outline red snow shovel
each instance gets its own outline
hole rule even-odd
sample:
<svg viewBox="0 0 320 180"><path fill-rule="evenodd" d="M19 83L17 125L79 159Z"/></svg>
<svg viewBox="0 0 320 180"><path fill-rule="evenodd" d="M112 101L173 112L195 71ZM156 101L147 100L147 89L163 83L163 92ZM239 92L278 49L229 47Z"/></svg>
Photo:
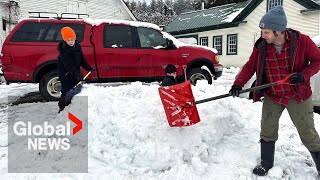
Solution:
<svg viewBox="0 0 320 180"><path fill-rule="evenodd" d="M196 105L197 104L224 98L232 96L228 94L225 94L205 99L197 101L194 99L191 88L190 81L187 81L178 85L159 87L159 93L168 121L170 127L179 127L190 126L200 122L200 118L197 110ZM289 84L289 78L294 74L290 74L282 80L250 88L241 90L239 94L252 91L264 89L275 85L284 84Z"/></svg>

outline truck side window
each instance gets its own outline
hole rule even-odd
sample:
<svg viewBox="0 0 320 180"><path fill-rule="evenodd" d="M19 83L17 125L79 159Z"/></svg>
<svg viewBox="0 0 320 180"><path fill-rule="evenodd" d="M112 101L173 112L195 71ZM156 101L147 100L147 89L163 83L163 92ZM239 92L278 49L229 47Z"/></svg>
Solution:
<svg viewBox="0 0 320 180"><path fill-rule="evenodd" d="M30 22L22 25L15 33L10 40L12 42L37 42L41 41L41 39L50 25L49 23L42 23Z"/></svg>
<svg viewBox="0 0 320 180"><path fill-rule="evenodd" d="M165 46L166 42L166 41L163 37L163 36L159 31L149 28L142 27L138 27L137 29L139 37L140 43L140 47L145 48L151 48L159 46Z"/></svg>
<svg viewBox="0 0 320 180"><path fill-rule="evenodd" d="M62 27L67 26L68 26L75 30L78 42L82 42L84 36L84 32L85 26L81 24L71 24L43 23L33 22L30 22L23 24L15 33L10 40L12 42L58 42L62 41L61 33L60 32Z"/></svg>
<svg viewBox="0 0 320 180"><path fill-rule="evenodd" d="M106 25L104 28L104 36L103 43L105 48L133 48L132 33L132 29L130 26L116 25Z"/></svg>

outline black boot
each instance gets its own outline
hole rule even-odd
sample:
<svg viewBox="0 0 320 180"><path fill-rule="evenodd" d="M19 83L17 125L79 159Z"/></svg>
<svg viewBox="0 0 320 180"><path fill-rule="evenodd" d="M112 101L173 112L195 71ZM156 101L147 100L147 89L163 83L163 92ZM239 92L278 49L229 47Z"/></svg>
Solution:
<svg viewBox="0 0 320 180"><path fill-rule="evenodd" d="M320 151L318 152L310 152L313 159L316 165L316 168L318 172L319 177L320 175Z"/></svg>
<svg viewBox="0 0 320 180"><path fill-rule="evenodd" d="M61 95L61 96L58 103L59 108L59 112L57 113L59 113L64 110L64 108L70 104L71 104L71 99L66 100L68 99L63 95Z"/></svg>
<svg viewBox="0 0 320 180"><path fill-rule="evenodd" d="M59 100L58 104L59 108L59 112L57 113L59 113L64 110L64 109L66 105L65 100L65 96L62 94Z"/></svg>
<svg viewBox="0 0 320 180"><path fill-rule="evenodd" d="M259 164L253 169L253 173L259 176L263 176L267 175L268 171L273 167L274 160L275 146L275 142L273 141L267 142L261 139L260 141L261 143L261 160L260 164Z"/></svg>

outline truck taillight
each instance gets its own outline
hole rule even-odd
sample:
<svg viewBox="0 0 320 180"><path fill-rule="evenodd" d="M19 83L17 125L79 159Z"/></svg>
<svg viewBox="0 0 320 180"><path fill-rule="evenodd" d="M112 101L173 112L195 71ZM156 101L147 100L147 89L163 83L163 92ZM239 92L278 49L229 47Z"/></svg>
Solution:
<svg viewBox="0 0 320 180"><path fill-rule="evenodd" d="M215 55L215 62L218 63L219 63L219 59L218 55Z"/></svg>
<svg viewBox="0 0 320 180"><path fill-rule="evenodd" d="M12 65L13 64L13 60L11 55L6 53L3 53L1 58L1 62L3 66L8 65Z"/></svg>

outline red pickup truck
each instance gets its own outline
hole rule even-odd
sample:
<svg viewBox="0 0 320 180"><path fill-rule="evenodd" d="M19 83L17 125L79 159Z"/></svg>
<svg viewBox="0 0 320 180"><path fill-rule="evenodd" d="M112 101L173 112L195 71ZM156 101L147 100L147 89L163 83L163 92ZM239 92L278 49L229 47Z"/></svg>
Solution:
<svg viewBox="0 0 320 180"><path fill-rule="evenodd" d="M87 78L88 82L145 81L146 82L163 80L164 74L164 67L168 64L174 64L178 70L178 75L183 75L185 71L188 77L194 85L198 79L205 79L211 84L213 80L221 76L223 67L219 62L214 49L206 47L194 46L183 44L170 35L161 31L159 27L153 24L133 21L80 19L69 19L29 18L19 22L6 38L1 51L2 57L0 57L5 78L8 83L15 82L39 83L39 90L44 99L49 100L55 100L60 97L61 86L58 78L57 59L58 56L57 45L62 39L60 33L61 27L68 26L74 29L77 35L77 41L81 44L84 55L88 63L97 70Z"/></svg>

